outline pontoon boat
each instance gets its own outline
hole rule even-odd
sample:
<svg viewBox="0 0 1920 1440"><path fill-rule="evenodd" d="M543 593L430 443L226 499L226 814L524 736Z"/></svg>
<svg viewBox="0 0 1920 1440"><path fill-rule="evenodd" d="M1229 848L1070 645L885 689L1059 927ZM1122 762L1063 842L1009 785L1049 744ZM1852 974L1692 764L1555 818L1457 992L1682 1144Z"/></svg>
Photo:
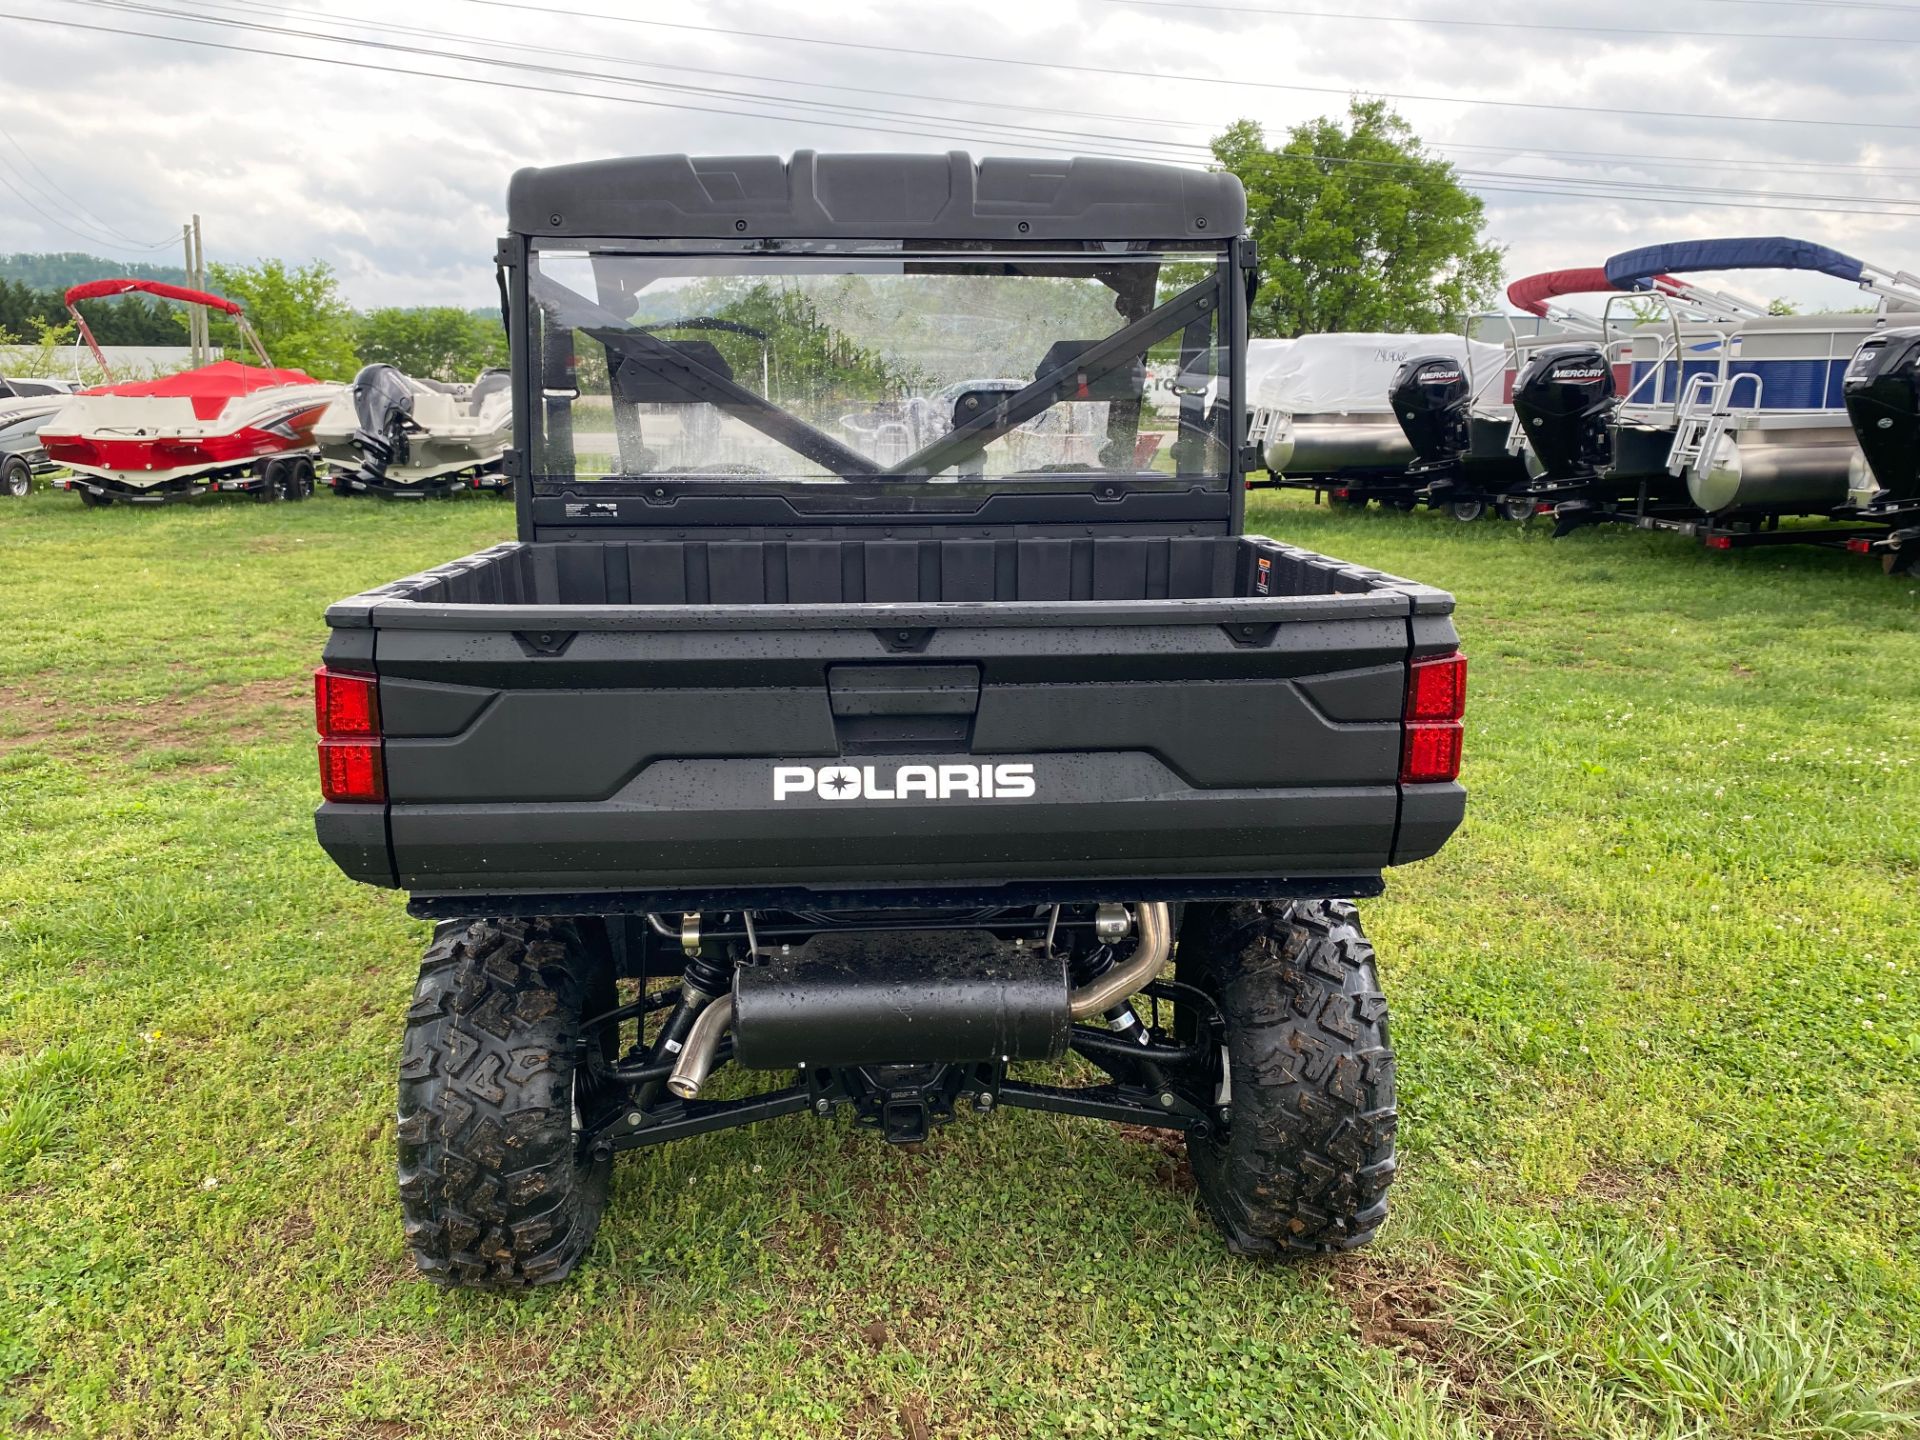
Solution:
<svg viewBox="0 0 1920 1440"><path fill-rule="evenodd" d="M1250 442L1262 450L1270 474L1282 485L1330 492L1336 499L1359 504L1372 497L1410 509L1417 501L1418 486L1408 482L1406 471L1415 456L1390 401L1389 388L1400 367L1413 356L1444 355L1477 371L1503 362L1502 348L1454 335L1355 332L1305 335L1293 341L1251 391Z"/></svg>
<svg viewBox="0 0 1920 1440"><path fill-rule="evenodd" d="M1604 268L1613 284L1627 290L1662 272L1780 269L1824 273L1855 283L1878 302L1874 313L1746 316L1728 320L1694 320L1667 304L1664 317L1633 328L1628 355L1630 379L1612 414L1609 472L1615 481L1639 489L1636 514L1646 516L1667 503L1694 507L1717 521L1789 515L1828 515L1844 505L1859 453L1842 396L1843 377L1862 341L1887 327L1892 312L1920 309L1920 277L1873 265L1820 245L1780 236L1657 244L1614 256Z"/></svg>

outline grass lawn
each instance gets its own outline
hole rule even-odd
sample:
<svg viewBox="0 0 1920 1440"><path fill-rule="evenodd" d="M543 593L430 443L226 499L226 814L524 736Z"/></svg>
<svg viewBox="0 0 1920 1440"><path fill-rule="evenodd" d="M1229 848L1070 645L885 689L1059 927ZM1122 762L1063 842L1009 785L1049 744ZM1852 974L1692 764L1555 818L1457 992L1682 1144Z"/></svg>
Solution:
<svg viewBox="0 0 1920 1440"><path fill-rule="evenodd" d="M1374 1249L1332 1261L1267 1266L1231 1259L1197 1210L1183 1159L1142 1135L1034 1112L961 1120L915 1154L800 1118L623 1157L596 1252L569 1285L517 1297L441 1293L411 1278L393 1194L393 1067L424 927L396 896L344 881L314 844L310 681L328 600L472 550L509 532L511 509L481 498L412 508L333 500L93 512L50 494L0 506L0 1435L744 1436L1759 1437L1915 1434L1920 1296L1920 584L1828 552L1706 553L1678 539L1596 529L1555 543L1542 530L1262 502L1255 528L1453 590L1472 667L1466 828L1440 858L1397 873L1362 913L1379 948L1402 1068L1402 1168L1393 1217Z"/></svg>

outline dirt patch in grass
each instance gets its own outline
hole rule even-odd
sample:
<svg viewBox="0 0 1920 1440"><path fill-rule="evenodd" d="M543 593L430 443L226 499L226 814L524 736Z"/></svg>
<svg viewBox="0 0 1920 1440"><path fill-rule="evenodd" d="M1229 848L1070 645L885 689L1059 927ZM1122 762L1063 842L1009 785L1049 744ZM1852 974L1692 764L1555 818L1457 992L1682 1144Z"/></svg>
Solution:
<svg viewBox="0 0 1920 1440"><path fill-rule="evenodd" d="M283 1245L290 1248L302 1245L313 1237L316 1232L315 1222L306 1210L300 1209L287 1214L280 1228L280 1238Z"/></svg>
<svg viewBox="0 0 1920 1440"><path fill-rule="evenodd" d="M1471 1338L1453 1329L1446 1317L1446 1296L1459 1273L1437 1259L1424 1266L1388 1262L1366 1255L1342 1255L1330 1265L1330 1282L1335 1296L1348 1308L1361 1341L1403 1355L1444 1377L1450 1393L1473 1407L1496 1440L1551 1440L1554 1431L1545 1416L1502 1392L1486 1353Z"/></svg>
<svg viewBox="0 0 1920 1440"><path fill-rule="evenodd" d="M1615 1205L1629 1204L1640 1197L1640 1188L1631 1176L1610 1166L1596 1165L1584 1174L1576 1187L1576 1193L1583 1197Z"/></svg>
<svg viewBox="0 0 1920 1440"><path fill-rule="evenodd" d="M245 682L212 684L188 693L160 696L135 702L110 702L21 689L0 690L0 753L38 746L64 753L123 759L192 738L216 739L226 744L244 744L305 734L302 720L312 701L301 679L277 678Z"/></svg>
<svg viewBox="0 0 1920 1440"><path fill-rule="evenodd" d="M1155 1179L1166 1188L1184 1194L1192 1193L1196 1188L1187 1152L1185 1139L1179 1132L1148 1126L1121 1124L1116 1128L1124 1139L1140 1145L1151 1153Z"/></svg>
<svg viewBox="0 0 1920 1440"><path fill-rule="evenodd" d="M389 1332L356 1335L318 1349L263 1357L263 1367L275 1391L285 1397L278 1409L278 1434L296 1436L308 1433L307 1421L337 1408L342 1397L359 1391L361 1409L378 1411L384 1402L402 1410L420 1401L410 1377L442 1377L485 1373L486 1384L462 1389L456 1402L443 1395L433 1401L436 1423L453 1420L473 1434L509 1397L524 1406L553 1375L554 1345L527 1340L480 1340L464 1345L428 1335ZM563 1396L555 1394L529 1416L532 1433L582 1435L608 1432L589 1416L569 1416ZM415 1415L362 1413L357 1434L404 1436L427 1428Z"/></svg>

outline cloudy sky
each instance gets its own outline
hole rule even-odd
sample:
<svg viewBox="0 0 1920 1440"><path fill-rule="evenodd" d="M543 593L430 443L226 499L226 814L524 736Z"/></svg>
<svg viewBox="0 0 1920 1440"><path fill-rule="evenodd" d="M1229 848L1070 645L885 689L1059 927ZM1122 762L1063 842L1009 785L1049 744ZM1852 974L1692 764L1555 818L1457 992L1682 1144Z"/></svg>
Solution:
<svg viewBox="0 0 1920 1440"><path fill-rule="evenodd" d="M1920 4L1857 0L1615 0L1605 7L1550 0L1362 0L1359 15L1336 0L968 0L964 3L767 0L684 0L672 5L560 0L0 0L0 251L72 250L173 261L181 219L200 213L210 259L321 258L333 264L354 304L488 303L506 179L515 167L626 153L968 148L977 153L1112 153L1203 162L1205 140L1235 118L1255 118L1274 136L1361 93L1386 95L1487 201L1491 236L1508 247L1508 274L1591 263L1630 245L1719 234L1791 234L1873 260L1920 271ZM1767 275L1722 278L1730 289L1817 306L1862 299L1841 281Z"/></svg>

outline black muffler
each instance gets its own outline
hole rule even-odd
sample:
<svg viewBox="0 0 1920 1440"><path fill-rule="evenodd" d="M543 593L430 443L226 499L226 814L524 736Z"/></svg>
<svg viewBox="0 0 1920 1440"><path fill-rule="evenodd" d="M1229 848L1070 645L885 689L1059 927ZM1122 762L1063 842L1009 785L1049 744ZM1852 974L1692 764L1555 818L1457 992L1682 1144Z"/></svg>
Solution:
<svg viewBox="0 0 1920 1440"><path fill-rule="evenodd" d="M777 1070L810 1065L852 1065L1055 1059L1064 1054L1068 1038L1070 986L1065 961L982 931L883 931L822 934L782 955L736 970L733 991L734 1061L747 1068Z"/></svg>
<svg viewBox="0 0 1920 1440"><path fill-rule="evenodd" d="M1020 945L984 930L834 930L735 968L731 992L710 1002L693 1022L667 1084L682 1101L697 1097L712 1068L722 1036L732 1031L734 1063L754 1069L956 1064L1057 1059L1066 1053L1074 1022L1106 1016L1157 976L1171 952L1171 916L1166 902L1144 902L1118 915L1115 938L1130 932L1135 943L1127 956L1075 986L1064 955L1040 945Z"/></svg>

